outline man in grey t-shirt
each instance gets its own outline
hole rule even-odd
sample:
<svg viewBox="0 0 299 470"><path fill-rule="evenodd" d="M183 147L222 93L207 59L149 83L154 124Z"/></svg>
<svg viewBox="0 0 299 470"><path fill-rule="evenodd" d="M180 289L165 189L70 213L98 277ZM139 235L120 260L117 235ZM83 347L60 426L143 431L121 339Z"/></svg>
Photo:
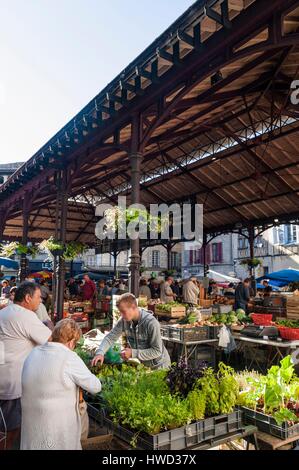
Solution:
<svg viewBox="0 0 299 470"><path fill-rule="evenodd" d="M21 377L23 365L25 360L35 345L41 345L48 341L51 335L51 330L44 325L38 318L35 312L41 301L41 293L38 285L28 281L23 283L16 289L15 293L14 302L5 307L0 313L0 407L4 416L6 427L8 432L7 437L6 448L10 450L19 436L21 421ZM0 431L4 432L4 425L0 419Z"/></svg>

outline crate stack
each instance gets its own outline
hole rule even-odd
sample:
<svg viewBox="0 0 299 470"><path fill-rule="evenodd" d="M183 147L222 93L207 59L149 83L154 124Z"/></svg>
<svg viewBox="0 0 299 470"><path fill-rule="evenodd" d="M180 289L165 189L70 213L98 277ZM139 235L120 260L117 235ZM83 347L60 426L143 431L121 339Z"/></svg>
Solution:
<svg viewBox="0 0 299 470"><path fill-rule="evenodd" d="M90 330L91 324L90 319L90 315L94 314L94 309L91 303L75 301L64 302L64 318L71 318L75 320L78 324L84 333Z"/></svg>
<svg viewBox="0 0 299 470"><path fill-rule="evenodd" d="M295 320L299 320L299 295L292 295L294 296L287 297L287 317L290 319Z"/></svg>
<svg viewBox="0 0 299 470"><path fill-rule="evenodd" d="M157 304L155 307L155 313L157 316L161 316L171 318L180 318L186 316L186 307L184 306L172 306L169 311L167 311L160 309L160 304Z"/></svg>

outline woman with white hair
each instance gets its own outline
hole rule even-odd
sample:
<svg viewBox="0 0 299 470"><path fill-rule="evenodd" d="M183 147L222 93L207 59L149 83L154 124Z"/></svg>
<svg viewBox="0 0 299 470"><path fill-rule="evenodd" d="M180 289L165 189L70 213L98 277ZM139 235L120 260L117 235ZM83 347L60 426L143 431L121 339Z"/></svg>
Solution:
<svg viewBox="0 0 299 470"><path fill-rule="evenodd" d="M33 349L25 361L22 376L22 401L21 449L40 450L81 450L81 420L79 408L79 387L93 394L98 393L101 389L101 384L97 377L91 373L84 363L73 350L81 335L80 327L72 319L64 319L57 323L52 333L52 341Z"/></svg>

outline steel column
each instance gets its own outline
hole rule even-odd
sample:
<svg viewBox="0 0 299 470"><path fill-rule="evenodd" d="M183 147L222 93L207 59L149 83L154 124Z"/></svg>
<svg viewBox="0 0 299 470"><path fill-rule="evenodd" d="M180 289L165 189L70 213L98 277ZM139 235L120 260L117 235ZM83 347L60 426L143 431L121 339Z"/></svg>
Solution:
<svg viewBox="0 0 299 470"><path fill-rule="evenodd" d="M32 204L32 195L28 193L26 193L23 201L22 220L23 218L22 245L27 245L28 241L28 237L29 221L30 211ZM19 277L21 282L22 282L26 279L28 272L28 262L26 254L21 254L20 259L20 266Z"/></svg>
<svg viewBox="0 0 299 470"><path fill-rule="evenodd" d="M254 258L254 249L255 233L255 229L253 225L250 225L248 228L249 240L250 258L251 262ZM256 293L256 289L255 272L254 268L251 264L250 269L251 287L255 297Z"/></svg>
<svg viewBox="0 0 299 470"><path fill-rule="evenodd" d="M132 122L132 131L131 152L130 156L131 174L131 183L132 187L131 192L131 204L140 204L140 191L141 169L141 164L143 156L139 151L140 133L140 115L135 115ZM130 291L137 297L139 292L140 268L141 262L139 247L140 249L140 239L138 238L135 240L131 240L130 276Z"/></svg>
<svg viewBox="0 0 299 470"><path fill-rule="evenodd" d="M67 212L68 206L67 181L67 175L64 169L59 176L60 181L59 188L59 194L60 208L59 213L60 217L59 234L59 239L60 243L64 245L66 241ZM63 318L64 295L65 279L65 261L63 255L59 255L57 262L58 261L56 269L56 312L58 321Z"/></svg>

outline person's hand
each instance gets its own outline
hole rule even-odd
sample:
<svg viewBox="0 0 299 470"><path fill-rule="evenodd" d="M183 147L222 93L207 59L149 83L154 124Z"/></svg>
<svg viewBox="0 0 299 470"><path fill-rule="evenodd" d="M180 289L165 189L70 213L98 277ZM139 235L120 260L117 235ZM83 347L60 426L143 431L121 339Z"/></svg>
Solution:
<svg viewBox="0 0 299 470"><path fill-rule="evenodd" d="M97 355L92 359L91 364L93 367L97 365L99 361L101 366L102 365L104 361L104 356L100 354L98 355Z"/></svg>
<svg viewBox="0 0 299 470"><path fill-rule="evenodd" d="M132 349L128 348L125 349L121 352L121 356L123 360L127 360L131 358L132 358Z"/></svg>

